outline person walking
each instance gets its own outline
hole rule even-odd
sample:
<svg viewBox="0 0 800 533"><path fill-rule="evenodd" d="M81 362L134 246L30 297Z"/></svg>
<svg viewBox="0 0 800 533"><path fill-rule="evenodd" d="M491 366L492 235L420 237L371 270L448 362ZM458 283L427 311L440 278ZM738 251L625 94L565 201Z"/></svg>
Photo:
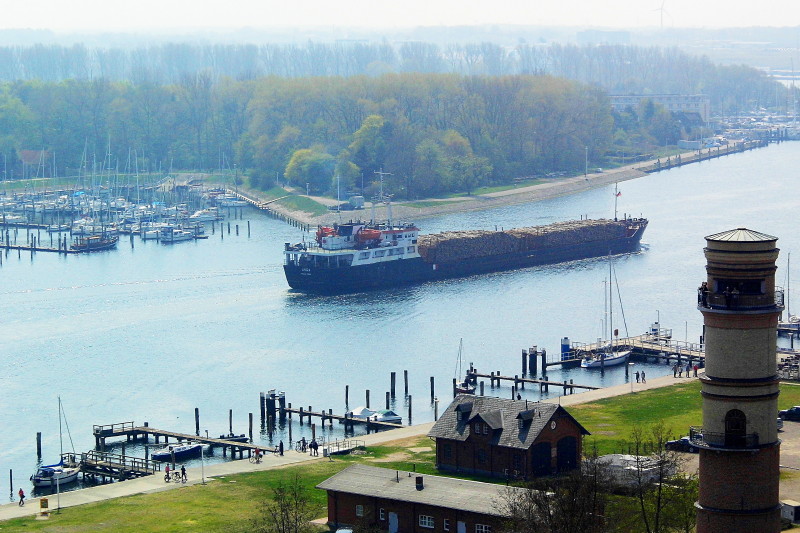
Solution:
<svg viewBox="0 0 800 533"><path fill-rule="evenodd" d="M643 370L641 373L641 383L646 383L646 380L645 373Z"/></svg>
<svg viewBox="0 0 800 533"><path fill-rule="evenodd" d="M282 456L284 455L284 445L282 439L279 443L278 449L279 451L279 455Z"/></svg>
<svg viewBox="0 0 800 533"><path fill-rule="evenodd" d="M678 365L678 377L682 377L683 370L683 366L679 364Z"/></svg>
<svg viewBox="0 0 800 533"><path fill-rule="evenodd" d="M639 371L636 371L635 374L636 383L639 383L640 381L640 375Z"/></svg>
<svg viewBox="0 0 800 533"><path fill-rule="evenodd" d="M318 442L314 439L313 438L310 444L311 454L312 456L316 456L318 455L317 451L318 447Z"/></svg>
<svg viewBox="0 0 800 533"><path fill-rule="evenodd" d="M307 449L307 443L304 436L303 438L302 436L300 443L301 452L305 453Z"/></svg>
<svg viewBox="0 0 800 533"><path fill-rule="evenodd" d="M673 364L673 373L674 377L677 377L678 366L677 363L675 364Z"/></svg>
<svg viewBox="0 0 800 533"><path fill-rule="evenodd" d="M690 373L691 369L691 364L689 363L687 363L686 368L686 372L687 376L686 376L687 378L691 377Z"/></svg>
<svg viewBox="0 0 800 533"><path fill-rule="evenodd" d="M188 478L186 472L185 466L183 464L181 467L181 479L182 483L183 483L187 482Z"/></svg>
<svg viewBox="0 0 800 533"><path fill-rule="evenodd" d="M693 368L694 376L694 377L698 377L698 365L695 364Z"/></svg>
<svg viewBox="0 0 800 533"><path fill-rule="evenodd" d="M18 506L24 506L25 493L23 489L21 487L18 492L19 500Z"/></svg>

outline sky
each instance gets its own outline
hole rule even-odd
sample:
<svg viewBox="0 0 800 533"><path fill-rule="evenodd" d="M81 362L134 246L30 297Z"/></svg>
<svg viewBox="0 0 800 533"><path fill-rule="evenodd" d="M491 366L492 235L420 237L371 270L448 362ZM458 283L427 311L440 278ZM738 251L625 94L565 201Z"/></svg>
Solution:
<svg viewBox="0 0 800 533"><path fill-rule="evenodd" d="M59 31L83 30L98 31L145 30L293 26L337 26L383 28L445 25L516 24L542 26L584 26L608 28L660 27L686 27L800 26L800 0L526 0L191 0L1 0L0 5L0 29L19 28L49 29Z"/></svg>

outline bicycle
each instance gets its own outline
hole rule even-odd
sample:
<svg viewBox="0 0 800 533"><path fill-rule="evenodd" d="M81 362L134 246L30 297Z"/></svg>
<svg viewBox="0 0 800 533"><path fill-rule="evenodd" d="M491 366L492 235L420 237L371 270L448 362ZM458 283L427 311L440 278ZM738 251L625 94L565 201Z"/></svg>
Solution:
<svg viewBox="0 0 800 533"><path fill-rule="evenodd" d="M182 477L181 472L177 470L175 470L170 473L171 481L177 483L185 482Z"/></svg>
<svg viewBox="0 0 800 533"><path fill-rule="evenodd" d="M260 464L262 461L262 455L260 454L254 454L250 456L249 461L250 463L255 464Z"/></svg>

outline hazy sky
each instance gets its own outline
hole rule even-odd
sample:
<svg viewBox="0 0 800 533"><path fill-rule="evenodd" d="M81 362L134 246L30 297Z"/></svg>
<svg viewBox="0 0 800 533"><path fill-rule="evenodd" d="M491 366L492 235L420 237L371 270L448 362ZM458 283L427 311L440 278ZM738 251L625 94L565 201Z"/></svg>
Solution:
<svg viewBox="0 0 800 533"><path fill-rule="evenodd" d="M1 0L0 5L0 28L25 28L112 30L182 28L212 28L286 26L347 26L366 27L452 25L499 23L534 25L560 25L606 27L657 27L662 24L667 27L800 26L800 0L450 0L139 0Z"/></svg>

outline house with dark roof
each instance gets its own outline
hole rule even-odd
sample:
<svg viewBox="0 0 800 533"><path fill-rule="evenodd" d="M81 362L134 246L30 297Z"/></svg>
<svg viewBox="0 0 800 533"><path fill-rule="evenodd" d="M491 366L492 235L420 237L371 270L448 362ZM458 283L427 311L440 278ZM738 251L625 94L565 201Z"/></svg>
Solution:
<svg viewBox="0 0 800 533"><path fill-rule="evenodd" d="M457 395L427 435L436 440L436 465L441 470L473 473L484 475L528 479L534 477L572 470L580 465L583 436L590 433L560 405L462 394Z"/></svg>
<svg viewBox="0 0 800 533"><path fill-rule="evenodd" d="M527 489L438 476L425 475L370 466L362 464L353 464L316 486L327 491L328 499L328 522L332 527L351 526L375 526L390 533L413 532L490 533L507 517L504 504L509 493L523 492Z"/></svg>

